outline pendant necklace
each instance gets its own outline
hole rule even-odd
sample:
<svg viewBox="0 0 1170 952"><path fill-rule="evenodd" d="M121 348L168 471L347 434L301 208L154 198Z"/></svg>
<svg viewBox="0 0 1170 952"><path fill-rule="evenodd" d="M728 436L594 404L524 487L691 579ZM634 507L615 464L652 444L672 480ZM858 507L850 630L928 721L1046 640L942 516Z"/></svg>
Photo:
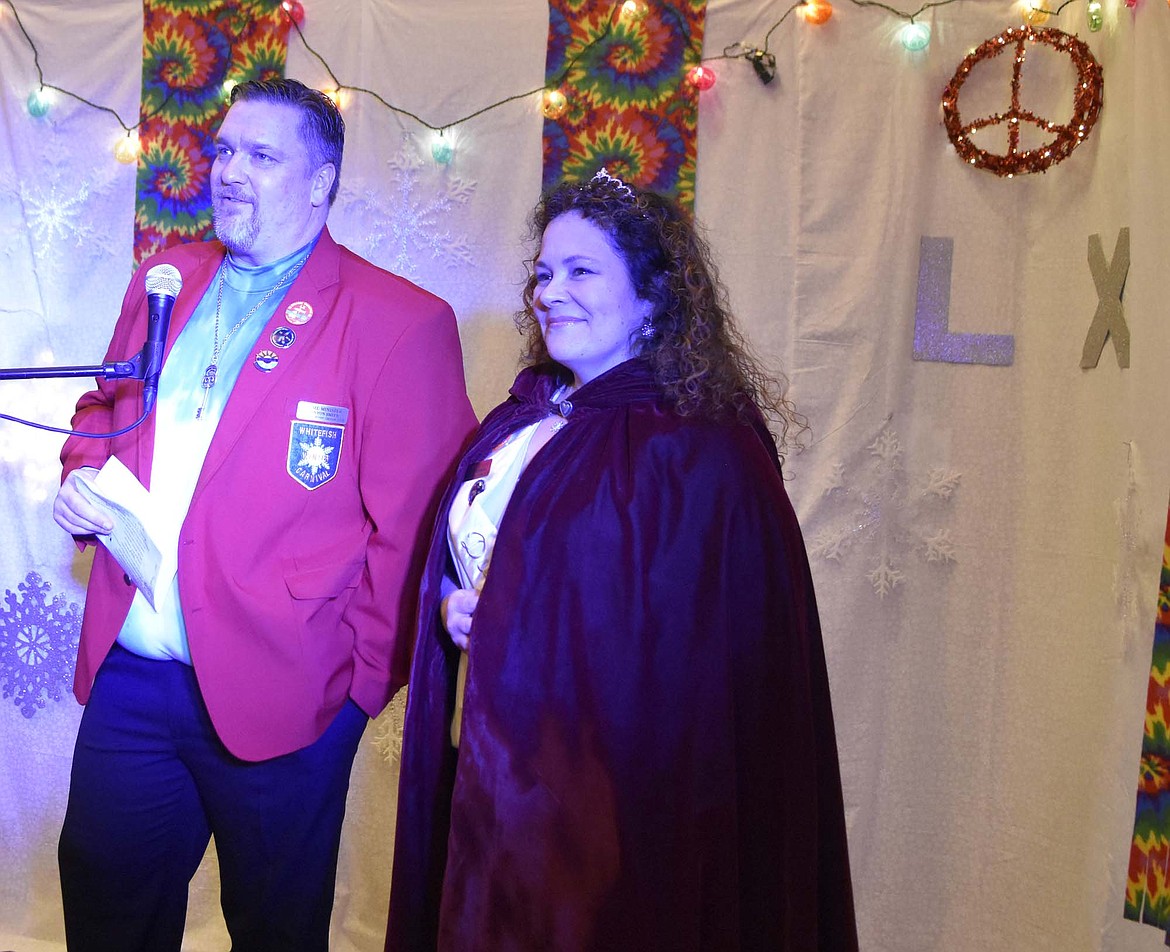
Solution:
<svg viewBox="0 0 1170 952"><path fill-rule="evenodd" d="M550 397L550 403L557 415L546 418L552 421L549 425L550 433L556 433L567 424L569 416L573 409L573 403L566 398L576 389L572 384L565 384L558 388Z"/></svg>
<svg viewBox="0 0 1170 952"><path fill-rule="evenodd" d="M218 360L232 337L276 291L288 285L297 275L307 260L307 254L272 286L267 291L258 303L251 308L228 332L221 342L219 338L220 316L227 263L226 256L219 269L218 278L217 300L214 323L213 351L211 361L205 369L201 384L203 393L200 405L195 414L196 419L200 419L205 409L209 391L215 385L218 371Z"/></svg>

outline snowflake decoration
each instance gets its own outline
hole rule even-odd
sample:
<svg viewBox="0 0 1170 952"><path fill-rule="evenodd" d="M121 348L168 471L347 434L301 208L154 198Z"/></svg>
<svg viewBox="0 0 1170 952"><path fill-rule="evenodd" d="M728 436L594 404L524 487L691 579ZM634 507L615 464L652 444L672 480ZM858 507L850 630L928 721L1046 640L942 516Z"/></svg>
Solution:
<svg viewBox="0 0 1170 952"><path fill-rule="evenodd" d="M387 161L392 187L389 199L383 189L368 185L347 192L346 209L365 254L389 270L408 277L418 277L418 258L440 261L449 267L474 263L469 240L442 228L442 220L458 206L467 204L475 190L475 183L452 176L447 168L424 160L413 137L407 136L398 154Z"/></svg>
<svg viewBox="0 0 1170 952"><path fill-rule="evenodd" d="M950 538L948 529L939 529L930 536L924 537L925 557L928 562L945 561L955 561L955 547Z"/></svg>
<svg viewBox="0 0 1170 952"><path fill-rule="evenodd" d="M372 742L388 763L395 763L400 759L402 745L408 689L404 688L395 695L386 709L375 722L375 727Z"/></svg>
<svg viewBox="0 0 1170 952"><path fill-rule="evenodd" d="M923 491L925 495L949 499L957 487L960 479L960 474L946 470L937 468L930 471Z"/></svg>
<svg viewBox="0 0 1170 952"><path fill-rule="evenodd" d="M845 488L845 477L846 473L844 464L837 462L832 465L829 477L824 494L827 495L834 490Z"/></svg>
<svg viewBox="0 0 1170 952"><path fill-rule="evenodd" d="M40 244L34 245L40 258L43 254L42 249L57 241L80 247L93 238L95 231L93 224L82 215L89 200L89 184L83 180L72 187L66 187L63 183L52 182L47 185L21 183L19 187L19 197L25 211L24 219L32 236Z"/></svg>
<svg viewBox="0 0 1170 952"><path fill-rule="evenodd" d="M897 435L889 426L888 422L875 440L868 448L872 454L888 466L893 466L897 465L902 453L901 443Z"/></svg>
<svg viewBox="0 0 1170 952"><path fill-rule="evenodd" d="M883 555L877 567L867 575L873 585L875 591L881 598L893 591L905 578L904 573L896 569L891 565L888 555Z"/></svg>
<svg viewBox="0 0 1170 952"><path fill-rule="evenodd" d="M839 563L853 540L849 527L835 527L821 532L808 540L808 549L810 554Z"/></svg>
<svg viewBox="0 0 1170 952"><path fill-rule="evenodd" d="M50 143L42 154L46 157L33 176L0 178L0 207L6 206L2 217L18 226L5 229L2 252L10 256L19 244L30 248L38 265L85 273L87 269L78 265L78 251L85 260L98 261L125 250L108 223L122 224L122 217L108 214L105 207L115 190L116 178L109 172L67 164L74 152L68 148L59 148Z"/></svg>
<svg viewBox="0 0 1170 952"><path fill-rule="evenodd" d="M26 718L30 718L50 700L61 701L71 684L79 639L82 611L77 603L68 603L64 595L49 596L51 585L34 572L29 572L24 582L18 585L19 596L10 589L5 594L6 607L0 611L0 682L3 698L12 698Z"/></svg>
<svg viewBox="0 0 1170 952"><path fill-rule="evenodd" d="M925 563L948 564L957 562L957 547L948 528L937 524L939 506L951 501L960 484L961 474L944 467L931 468L922 479L910 480L903 465L904 447L888 419L874 440L867 446L869 463L860 475L851 480L843 463L833 464L823 496L841 502L838 518L808 540L809 554L842 565L855 548L873 551L866 574L876 595L883 599L908 580L907 568L913 554Z"/></svg>

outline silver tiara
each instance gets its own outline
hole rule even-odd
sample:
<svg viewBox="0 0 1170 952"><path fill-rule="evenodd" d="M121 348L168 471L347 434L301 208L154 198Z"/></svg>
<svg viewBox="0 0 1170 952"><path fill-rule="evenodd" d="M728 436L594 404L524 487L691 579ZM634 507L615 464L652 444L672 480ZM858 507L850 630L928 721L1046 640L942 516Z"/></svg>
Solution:
<svg viewBox="0 0 1170 952"><path fill-rule="evenodd" d="M597 183L610 185L620 194L627 198L631 199L636 198L633 189L619 178L610 174L605 167L601 167L591 180L591 184Z"/></svg>

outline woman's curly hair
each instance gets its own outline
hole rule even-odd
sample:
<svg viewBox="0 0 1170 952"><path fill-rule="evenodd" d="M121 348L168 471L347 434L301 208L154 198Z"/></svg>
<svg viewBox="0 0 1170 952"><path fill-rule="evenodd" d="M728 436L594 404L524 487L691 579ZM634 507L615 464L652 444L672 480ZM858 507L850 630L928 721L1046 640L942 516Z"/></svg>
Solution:
<svg viewBox="0 0 1170 952"><path fill-rule="evenodd" d="M755 405L777 428L779 446L793 445L807 424L786 396L786 379L765 372L735 326L708 247L691 218L675 202L657 193L626 185L602 171L587 183L561 185L543 196L531 216L531 237L537 244L523 294L523 308L514 315L517 327L526 338L525 362L534 364L550 361L534 306L539 244L548 225L559 216L573 211L602 230L627 266L636 294L653 305L652 333L648 338L637 332L631 343L633 352L648 359L661 386L679 414L719 417L732 413L745 420Z"/></svg>

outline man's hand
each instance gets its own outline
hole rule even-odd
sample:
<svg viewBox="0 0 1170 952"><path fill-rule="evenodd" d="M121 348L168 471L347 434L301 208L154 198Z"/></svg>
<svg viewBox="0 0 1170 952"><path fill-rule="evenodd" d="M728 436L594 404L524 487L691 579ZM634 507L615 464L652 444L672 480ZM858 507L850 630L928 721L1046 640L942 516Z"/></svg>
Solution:
<svg viewBox="0 0 1170 952"><path fill-rule="evenodd" d="M70 473L63 483L54 502L53 513L54 519L59 526L72 535L85 536L96 534L108 534L113 528L113 524L106 515L94 508L76 487L77 480L92 478L100 471L93 467L82 467Z"/></svg>

